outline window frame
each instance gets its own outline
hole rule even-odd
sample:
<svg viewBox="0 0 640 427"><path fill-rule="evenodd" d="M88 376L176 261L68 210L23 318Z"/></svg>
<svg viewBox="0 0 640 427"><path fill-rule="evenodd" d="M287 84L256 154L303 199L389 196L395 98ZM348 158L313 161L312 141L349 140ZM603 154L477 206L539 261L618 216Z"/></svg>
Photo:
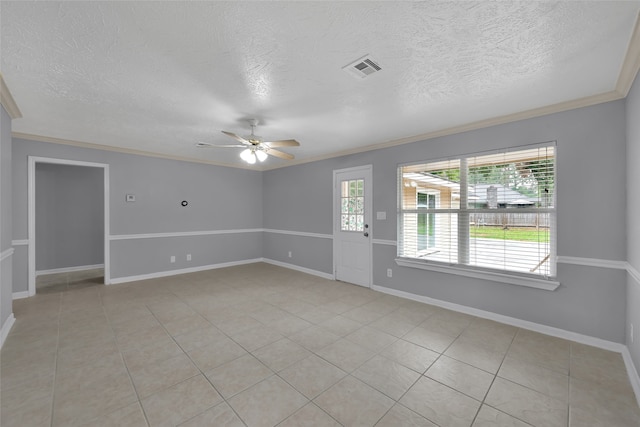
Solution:
<svg viewBox="0 0 640 427"><path fill-rule="evenodd" d="M557 169L558 149L556 140L540 143L509 147L485 151L465 153L443 158L437 158L408 163L398 164L397 169L397 227L398 239L396 264L400 266L470 277L547 290L556 290L560 285L557 276L557 203L558 174ZM551 203L551 207L526 208L523 210L539 213L550 213L549 247L550 275L531 274L508 270L458 263L453 263L421 258L400 256L404 240L403 213L418 213L417 204L418 197L416 194L416 209L403 209L403 168L410 166L439 162L460 161L461 189L468 188L467 175L468 168L462 172L463 164L466 169L467 159L480 156L513 152L539 148L553 147L554 151L553 156L554 186ZM449 209L443 210L458 214L458 221L466 221L470 227L469 214L486 211L492 213L504 212L505 208L491 209L482 209L462 206L456 209ZM460 245L456 246L460 254ZM470 252L467 245L467 257Z"/></svg>

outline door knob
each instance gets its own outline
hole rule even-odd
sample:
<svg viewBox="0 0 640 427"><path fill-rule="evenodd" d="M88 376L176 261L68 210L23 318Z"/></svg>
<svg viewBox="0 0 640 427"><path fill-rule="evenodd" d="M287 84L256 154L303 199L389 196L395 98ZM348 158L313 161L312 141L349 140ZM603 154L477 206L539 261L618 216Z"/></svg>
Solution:
<svg viewBox="0 0 640 427"><path fill-rule="evenodd" d="M364 236L367 237L369 236L369 233L368 232L364 232Z"/></svg>

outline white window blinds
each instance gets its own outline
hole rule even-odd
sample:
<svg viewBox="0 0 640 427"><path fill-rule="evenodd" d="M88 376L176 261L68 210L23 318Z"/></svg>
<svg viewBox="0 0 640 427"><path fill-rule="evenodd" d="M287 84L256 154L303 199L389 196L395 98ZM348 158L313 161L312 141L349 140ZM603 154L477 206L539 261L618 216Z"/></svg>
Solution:
<svg viewBox="0 0 640 427"><path fill-rule="evenodd" d="M550 144L467 156L415 165L399 167L398 256L471 268L507 271L519 274L549 277L555 277L555 145Z"/></svg>

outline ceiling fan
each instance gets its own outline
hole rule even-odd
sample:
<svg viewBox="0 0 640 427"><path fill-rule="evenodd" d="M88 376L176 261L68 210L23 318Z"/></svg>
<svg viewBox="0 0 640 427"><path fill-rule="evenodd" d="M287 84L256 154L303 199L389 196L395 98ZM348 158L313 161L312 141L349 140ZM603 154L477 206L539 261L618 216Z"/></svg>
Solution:
<svg viewBox="0 0 640 427"><path fill-rule="evenodd" d="M274 149L274 147L293 147L300 146L300 143L294 139L271 141L266 141L260 136L254 134L255 128L258 124L258 119L253 119L248 121L251 128L251 134L244 137L239 136L231 132L221 131L242 144L219 145L203 142L199 142L195 145L200 148L245 148L240 155L243 160L250 164L256 163L256 160L263 162L269 155L288 160L294 159L293 155Z"/></svg>

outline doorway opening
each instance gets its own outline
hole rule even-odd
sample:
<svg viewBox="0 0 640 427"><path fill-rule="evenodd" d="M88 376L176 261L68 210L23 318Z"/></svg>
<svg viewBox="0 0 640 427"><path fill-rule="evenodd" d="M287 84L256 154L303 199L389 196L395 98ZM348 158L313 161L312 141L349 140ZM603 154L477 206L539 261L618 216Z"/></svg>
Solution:
<svg viewBox="0 0 640 427"><path fill-rule="evenodd" d="M28 235L29 245L28 268L28 289L29 297L41 292L60 292L68 289L108 284L110 280L109 239L109 168L107 164L30 156L28 164Z"/></svg>

